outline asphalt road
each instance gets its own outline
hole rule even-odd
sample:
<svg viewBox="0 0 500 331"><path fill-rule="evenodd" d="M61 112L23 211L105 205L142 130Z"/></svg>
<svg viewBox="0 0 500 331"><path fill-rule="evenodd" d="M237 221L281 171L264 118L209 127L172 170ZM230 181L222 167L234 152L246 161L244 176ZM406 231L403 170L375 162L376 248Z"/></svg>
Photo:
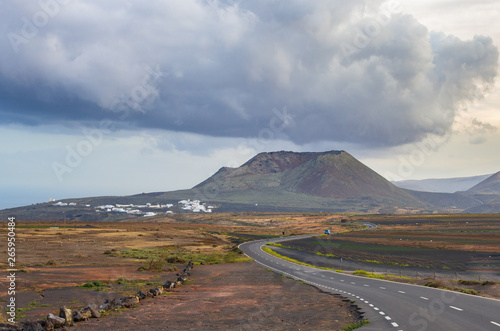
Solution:
<svg viewBox="0 0 500 331"><path fill-rule="evenodd" d="M500 301L454 292L420 286L411 285L355 276L300 265L282 260L264 252L260 249L268 242L277 242L287 240L304 238L309 236L299 236L249 242L240 245L240 249L248 256L252 258L261 266L289 277L311 284L326 292L339 294L350 300L354 300L356 304L371 323L358 330L407 330L430 331L459 331L500 330Z"/></svg>

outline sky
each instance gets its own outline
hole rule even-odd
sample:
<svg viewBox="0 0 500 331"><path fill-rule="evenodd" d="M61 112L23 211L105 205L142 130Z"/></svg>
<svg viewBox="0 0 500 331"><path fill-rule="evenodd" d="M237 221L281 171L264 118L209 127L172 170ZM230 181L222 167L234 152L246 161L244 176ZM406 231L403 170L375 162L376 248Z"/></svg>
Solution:
<svg viewBox="0 0 500 331"><path fill-rule="evenodd" d="M356 1L326 0L199 0L141 1L53 0L31 1L8 0L0 2L0 209L56 199L90 196L121 195L182 189L194 186L224 166L238 167L259 152L283 150L298 151L345 150L389 180L461 177L500 172L500 89L497 76L500 39L500 3L492 0Z"/></svg>

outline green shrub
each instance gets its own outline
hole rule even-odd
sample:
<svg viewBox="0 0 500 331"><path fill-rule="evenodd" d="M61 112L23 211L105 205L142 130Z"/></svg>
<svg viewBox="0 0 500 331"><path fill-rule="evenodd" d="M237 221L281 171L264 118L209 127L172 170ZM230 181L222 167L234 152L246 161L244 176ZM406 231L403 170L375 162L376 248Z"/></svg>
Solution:
<svg viewBox="0 0 500 331"><path fill-rule="evenodd" d="M89 282L82 285L80 286L82 287L87 288L91 288L102 287L106 285L103 282L99 281L92 281L94 282Z"/></svg>
<svg viewBox="0 0 500 331"><path fill-rule="evenodd" d="M38 302L32 302L28 304L31 307L48 307L51 305L47 304L42 304Z"/></svg>
<svg viewBox="0 0 500 331"><path fill-rule="evenodd" d="M424 286L435 288L444 288L444 285L441 283L439 282L429 281L425 283Z"/></svg>
<svg viewBox="0 0 500 331"><path fill-rule="evenodd" d="M457 287L456 287L452 290L459 292L467 294L476 295L478 295L478 293L477 291L472 289L468 289Z"/></svg>
<svg viewBox="0 0 500 331"><path fill-rule="evenodd" d="M152 271L162 271L163 269L164 261L163 261L160 259L152 259L148 261L145 266L145 270Z"/></svg>
<svg viewBox="0 0 500 331"><path fill-rule="evenodd" d="M362 321L355 323L344 326L342 330L346 331L350 331L363 327L365 325L371 323L367 320L362 320Z"/></svg>
<svg viewBox="0 0 500 331"><path fill-rule="evenodd" d="M122 277L121 277L117 279L116 283L120 285L122 284L126 284L128 281L126 278Z"/></svg>

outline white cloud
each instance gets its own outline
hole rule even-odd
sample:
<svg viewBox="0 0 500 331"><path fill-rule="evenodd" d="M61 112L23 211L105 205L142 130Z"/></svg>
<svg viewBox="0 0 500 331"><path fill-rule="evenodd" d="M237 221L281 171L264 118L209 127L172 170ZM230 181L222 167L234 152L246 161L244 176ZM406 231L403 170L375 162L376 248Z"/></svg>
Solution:
<svg viewBox="0 0 500 331"><path fill-rule="evenodd" d="M296 118L297 125L282 132L282 137L299 144L321 141L340 141L369 145L392 146L420 140L429 134L443 134L449 130L461 106L481 98L492 85L496 74L498 51L488 37L475 37L467 42L444 33L430 33L426 27L391 2L375 1L328 1L306 2L302 0L241 2L237 1L130 1L126 3L75 0L60 8L47 25L39 28L36 36L21 44L17 54L7 47L1 53L0 113L7 121L25 123L64 123L68 121L98 121L105 117L119 116L122 128L154 128L223 137L248 137L265 127L272 116L272 108L287 106ZM8 5L2 16L4 33L22 33L22 17L28 18L41 9L22 1L17 5ZM152 76L150 67L159 68L160 77ZM121 111L117 116L109 110Z"/></svg>
<svg viewBox="0 0 500 331"><path fill-rule="evenodd" d="M73 0L59 10L14 52L7 37L0 48L0 137L5 143L0 146L0 181L13 195L51 198L88 195L131 194L143 191L163 191L190 187L205 179L222 166L238 166L260 151L286 150L305 151L346 150L381 173L398 173L402 158L408 160L423 140L440 139L438 146L422 162L415 163L409 178L446 177L497 172L499 139L498 135L500 94L493 82L498 68L496 45L500 44L500 31L496 23L499 12L497 1L415 1L405 0L377 30L366 29L374 19L382 19L381 1L282 0L278 1L201 1L189 0L159 1L87 1ZM115 129L105 134L101 143L60 183L51 168L54 161L64 163L68 146L74 148L85 138L81 127L96 128L104 118L113 119ZM42 10L38 2L25 0L0 2L0 35L23 34L24 17L29 21ZM352 45L355 52L346 57L341 43ZM373 33L368 39L357 34L361 31ZM279 114L285 106L288 115Z"/></svg>

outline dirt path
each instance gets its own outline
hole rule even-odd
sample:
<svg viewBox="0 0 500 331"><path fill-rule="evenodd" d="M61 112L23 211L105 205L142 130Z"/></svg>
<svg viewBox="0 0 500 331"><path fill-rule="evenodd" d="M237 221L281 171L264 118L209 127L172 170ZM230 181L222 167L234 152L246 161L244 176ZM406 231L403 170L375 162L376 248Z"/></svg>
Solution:
<svg viewBox="0 0 500 331"><path fill-rule="evenodd" d="M121 330L168 330L173 329L198 330L340 330L347 324L354 323L358 317L356 312L350 304L339 297L321 292L315 288L281 276L258 267L253 263L231 264L196 267L193 271L189 283L177 289L171 294L143 301L137 308L114 313L108 317L81 323L71 329L84 331L111 328Z"/></svg>

